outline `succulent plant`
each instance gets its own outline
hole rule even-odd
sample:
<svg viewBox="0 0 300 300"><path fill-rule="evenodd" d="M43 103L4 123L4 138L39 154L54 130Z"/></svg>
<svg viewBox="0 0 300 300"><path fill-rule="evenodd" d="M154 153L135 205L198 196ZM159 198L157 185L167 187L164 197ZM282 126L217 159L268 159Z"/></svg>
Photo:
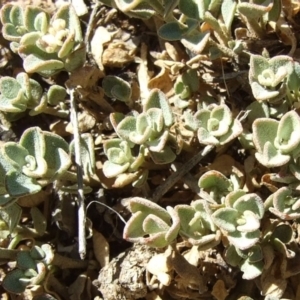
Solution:
<svg viewBox="0 0 300 300"><path fill-rule="evenodd" d="M7 291L17 294L24 292L27 286L32 285L37 285L41 283L45 278L47 271L47 266L44 261L46 258L46 254L43 249L35 245L30 251L20 251L17 255L17 263L16 268L8 273L3 280L2 285Z"/></svg>
<svg viewBox="0 0 300 300"><path fill-rule="evenodd" d="M279 55L269 59L259 55L251 55L250 60L249 81L251 85L252 90L254 97L257 101L268 101L272 103L277 102L281 100L286 96L287 90L287 84L286 84L288 76L293 72L293 62L292 58L283 55L279 56Z"/></svg>
<svg viewBox="0 0 300 300"><path fill-rule="evenodd" d="M20 220L22 215L22 209L18 204L14 203L6 207L4 207L0 209L0 218L2 224L2 222L6 223L2 225L4 225L1 229L2 231L7 230L8 230L9 233L12 233L14 231Z"/></svg>
<svg viewBox="0 0 300 300"><path fill-rule="evenodd" d="M294 61L294 65L293 70L289 75L287 79L287 96L291 103L300 101L299 100L300 95L299 91L300 83L300 64L296 61Z"/></svg>
<svg viewBox="0 0 300 300"><path fill-rule="evenodd" d="M198 182L198 185L202 191L206 192L209 195L212 202L211 204L217 205L221 205L222 206L224 204L225 198L229 192L233 191L234 187L232 182L224 175L222 173L215 170L210 170L212 171L205 172L200 178Z"/></svg>
<svg viewBox="0 0 300 300"><path fill-rule="evenodd" d="M48 244L44 244L40 246L35 245L29 250L22 250L17 252L16 259L16 268L6 274L2 282L3 288L9 292L15 294L23 293L28 287L43 285L48 279L53 265L62 268L86 268L86 262L74 259L55 253L51 246ZM36 299L44 299L43 297Z"/></svg>
<svg viewBox="0 0 300 300"><path fill-rule="evenodd" d="M104 152L108 159L103 166L103 172L106 177L109 178L115 177L126 172L133 172L137 171L144 161L144 156L142 148L138 156L134 157L132 154L132 150L128 142L120 139L113 139L108 141L104 142Z"/></svg>
<svg viewBox="0 0 300 300"><path fill-rule="evenodd" d="M264 259L263 252L260 245L255 245L250 248L245 250L241 250L233 245L229 245L225 252L225 258L228 263L233 266L239 267L239 268L243 273L243 278L249 280L253 279L257 277L262 274L264 266Z"/></svg>
<svg viewBox="0 0 300 300"><path fill-rule="evenodd" d="M177 96L174 101L176 106L180 108L184 108L188 106L189 102L188 100L191 98L192 94L198 91L199 89L199 77L196 70L195 69L186 70L183 74L178 76L175 83L174 88L175 93Z"/></svg>
<svg viewBox="0 0 300 300"><path fill-rule="evenodd" d="M208 108L204 108L199 110L193 115L187 111L184 112L185 125L188 129L193 131L197 131L198 140L201 144L208 145L212 145L216 146L223 145L229 142L240 135L243 130L242 126L239 120L233 118L232 113L228 106L222 105L211 104Z"/></svg>
<svg viewBox="0 0 300 300"><path fill-rule="evenodd" d="M297 156L297 148L300 142L300 137L298 133L300 129L300 118L295 111L289 111L279 121L268 118L261 118L254 121L253 126L253 142L257 151L255 155L256 159L263 165L267 167L275 167L282 166L288 163L292 157Z"/></svg>
<svg viewBox="0 0 300 300"><path fill-rule="evenodd" d="M131 218L128 221L124 229L123 238L131 242L145 244L154 247L164 247L171 244L177 236L180 228L180 221L176 211L172 208L167 206L167 211L158 205L148 200L138 197L130 198L129 207L132 214Z"/></svg>
<svg viewBox="0 0 300 300"><path fill-rule="evenodd" d="M246 192L242 190L237 190L228 194L225 199L225 207L218 208L212 215L213 222L223 231L225 232L230 243L241 250L247 249L255 245L258 241L261 234L259 229L260 227L260 221L264 214L264 206L260 197L256 194L246 194Z"/></svg>
<svg viewBox="0 0 300 300"><path fill-rule="evenodd" d="M123 102L128 103L130 103L131 99L132 90L131 89L130 84L121 78L116 76L108 75L103 78L102 85L105 95L106 95L112 99L116 99Z"/></svg>
<svg viewBox="0 0 300 300"><path fill-rule="evenodd" d="M68 144L59 136L49 132L43 131L38 127L32 127L24 131L20 139L19 143L13 142L8 142L1 148L0 161L1 182L0 183L1 196L0 204L4 205L17 198L25 195L35 193L41 190L42 186L38 181L42 180L43 184L52 182L57 178L63 175L72 163L68 151Z"/></svg>
<svg viewBox="0 0 300 300"><path fill-rule="evenodd" d="M265 207L271 212L278 217L283 220L294 220L300 218L300 200L298 194L297 196L297 191L293 191L293 190L287 187L282 187L268 197L265 203Z"/></svg>
<svg viewBox="0 0 300 300"><path fill-rule="evenodd" d="M254 2L247 3L249 2L240 2L237 6L237 10L244 21L247 27L251 34L255 36L262 37L265 35L265 28L268 22L274 21L275 22L277 21L280 15L281 7L281 1L259 2L260 1Z"/></svg>
<svg viewBox="0 0 300 300"><path fill-rule="evenodd" d="M65 98L67 93L65 89L58 85L52 85L47 92L48 93L43 93L43 89L38 82L30 78L27 74L22 72L17 75L16 79L8 76L5 76L0 79L0 110L4 112L13 113L20 113L25 111L29 109L29 115L35 115L39 113L48 113L55 114L54 109L49 109L49 105L56 105ZM59 115L59 112L56 113Z"/></svg>
<svg viewBox="0 0 300 300"><path fill-rule="evenodd" d="M172 41L176 40L180 40L183 45L191 52L197 54L201 53L212 40L210 37L211 33L218 40L219 44L215 43L213 44L218 47L220 45L219 50L227 52L224 48L228 48L231 40L231 36L230 32L232 23L236 8L236 4L234 1L228 0L222 2L216 1L196 1L192 0L188 1L178 0L178 9L182 14L178 20L173 17L170 17L171 13L167 15L170 18L165 18L166 23L159 28L158 34L161 38ZM172 7L176 7L176 2L172 3ZM201 25L201 31L199 29Z"/></svg>
<svg viewBox="0 0 300 300"><path fill-rule="evenodd" d="M155 163L164 164L172 162L176 157L175 153L167 143L170 135L169 130L170 127L173 123L173 113L166 97L162 92L157 89L153 89L143 104L143 112L137 115L125 116L119 113L114 113L110 115L111 120L116 132L120 138L126 141L131 145L143 145L149 152Z"/></svg>
<svg viewBox="0 0 300 300"><path fill-rule="evenodd" d="M278 252L287 258L291 258L295 257L296 253L291 249L289 249L289 244L291 244L293 239L293 230L290 224L281 222L278 220L272 221L274 222L269 222L265 227L263 231L262 243L263 247L267 249L266 253L270 252L269 253L271 257L275 257L274 252Z"/></svg>
<svg viewBox="0 0 300 300"><path fill-rule="evenodd" d="M206 208L206 200L197 200L188 205L178 205L174 208L178 215L180 220L180 229L179 233L181 236L192 244L198 246L198 250L204 250L212 248L216 246L220 241L221 235L217 228L213 222L211 217Z"/></svg>
<svg viewBox="0 0 300 300"><path fill-rule="evenodd" d="M23 67L27 73L32 73L36 72L46 77L51 76L63 70L70 72L82 65L85 60L85 50L79 20L72 6L68 4L61 7L51 19L48 13L40 8L29 5L25 7L15 4L5 4L1 10L1 21L3 25L3 37L11 42L10 46L12 51L20 55L23 60Z"/></svg>

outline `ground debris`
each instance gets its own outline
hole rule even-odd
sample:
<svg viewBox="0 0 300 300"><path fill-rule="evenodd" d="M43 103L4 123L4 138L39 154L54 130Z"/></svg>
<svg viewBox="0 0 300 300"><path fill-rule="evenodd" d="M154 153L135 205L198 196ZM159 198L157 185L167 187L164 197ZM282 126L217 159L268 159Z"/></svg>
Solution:
<svg viewBox="0 0 300 300"><path fill-rule="evenodd" d="M93 283L97 285L105 300L130 300L139 299L146 296L147 292L147 287L145 279L145 274L146 266L151 257L157 252L157 250L141 245L137 244L125 252L122 253L111 261L108 265L101 269L98 279Z"/></svg>

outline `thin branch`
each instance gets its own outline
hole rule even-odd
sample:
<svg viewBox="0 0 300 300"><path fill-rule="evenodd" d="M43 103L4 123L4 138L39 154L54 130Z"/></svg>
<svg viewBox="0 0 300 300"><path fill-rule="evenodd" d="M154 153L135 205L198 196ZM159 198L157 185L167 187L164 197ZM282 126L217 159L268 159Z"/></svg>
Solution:
<svg viewBox="0 0 300 300"><path fill-rule="evenodd" d="M206 156L208 153L214 149L214 146L208 145L210 146L207 146L201 151L184 164L183 164L181 168L169 176L165 182L159 186L158 186L154 192L152 199L154 202L158 202L161 197L178 181L186 174L195 166L200 162L202 158Z"/></svg>
<svg viewBox="0 0 300 300"><path fill-rule="evenodd" d="M78 194L78 244L79 250L78 248L79 254L81 259L84 259L86 255L86 237L85 230L86 216L86 212L84 202L83 177L83 171L81 158L80 151L80 137L78 125L78 121L76 109L75 94L74 96L75 91L73 87L68 91L70 91L70 100L71 108L70 106L71 111L70 116L73 129L74 141L75 158L75 162L77 167L77 172Z"/></svg>
<svg viewBox="0 0 300 300"><path fill-rule="evenodd" d="M84 41L86 46L86 50L88 54L89 54L91 50L90 47L90 41L92 32L94 28L93 28L95 21L97 13L99 10L99 8L104 4L102 4L99 2L97 2L94 6L89 19L88 25L87 27Z"/></svg>

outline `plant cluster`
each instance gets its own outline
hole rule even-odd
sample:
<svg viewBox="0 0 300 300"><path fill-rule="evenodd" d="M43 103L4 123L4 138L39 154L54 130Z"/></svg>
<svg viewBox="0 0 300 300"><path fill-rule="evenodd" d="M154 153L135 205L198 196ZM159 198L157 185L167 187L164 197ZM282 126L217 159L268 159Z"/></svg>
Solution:
<svg viewBox="0 0 300 300"><path fill-rule="evenodd" d="M300 9L293 0L284 1L190 0L105 0L96 3L115 8L131 18L136 18L156 34L163 49L161 53L154 51L147 52L146 44L139 45L139 38L130 44L128 36L119 28L115 31L103 27L93 20L88 25L88 30L101 33L98 52L94 52L94 40L89 59L93 56L98 67L84 66L89 45L85 45L78 13L70 4L62 5L53 16L42 8L30 5L4 4L0 12L3 37L8 41L11 51L22 59L23 69L15 73L16 77L2 76L0 80L0 117L2 122L10 125L24 117L28 119L40 114L49 114L56 118L49 131L43 130L38 126L26 127L17 141L4 141L0 146L0 256L6 261L15 260L15 266L3 279L2 285L8 292L19 294L35 286L47 287L47 280L60 264L58 255L46 245L36 241L47 232L47 220L36 204L25 206L37 194L42 198L47 187L52 184L59 190L60 200L77 192L79 207L81 194L92 192L99 188L124 187L125 195L132 184L128 208L131 215L124 228L123 238L128 241L160 249L166 268L159 275L161 285L170 286L173 268L180 276L185 273L177 266L170 267L171 260L193 269L198 276L200 259L190 258L197 253L217 253L228 264L240 271L244 280L255 280L266 300L284 297L289 278L299 274L298 262L299 240L295 232L299 233L300 203L300 125L299 106L300 64L292 57L296 44L290 33L290 22ZM289 55L269 53L266 49L252 53L250 42L268 37L269 32L276 34L291 48ZM237 75L240 67L248 73L244 91L240 94L227 83L224 71L229 65ZM170 178L178 183L172 192L168 205L157 202L150 189L159 183L156 191L161 198L164 194L159 188L167 186ZM187 283L182 280L179 284L187 293L192 289L203 292L207 289L196 280ZM136 78L128 72L114 70L125 62L138 65ZM206 81L205 76L222 70L221 85ZM188 156L201 157L206 156L203 165L184 162ZM20 241L29 238L35 242L24 250L16 250ZM182 254L169 261L163 247ZM80 101L78 118L74 106L74 94ZM187 192L186 184L189 188L190 204L180 198ZM75 166L83 177L83 182L77 181ZM177 178L170 176L171 168L176 170ZM84 219L83 230L92 225ZM158 75L152 74L156 67L162 69ZM65 138L71 131L75 139ZM27 227L21 224L25 213L24 223L29 220ZM66 119L70 116L72 122L66 125ZM60 84L64 75L69 79ZM75 268L84 266L75 262ZM12 235L10 242L4 243Z"/></svg>
<svg viewBox="0 0 300 300"><path fill-rule="evenodd" d="M82 43L83 41L80 23L75 11L71 5L62 6L52 18L46 11L35 6L29 6L24 7L14 4L5 4L1 10L1 21L3 25L3 35L5 39L11 42L10 47L12 51L20 55L23 60L23 67L27 73L32 73L36 72L44 76L51 76L63 70L71 71L83 65L85 61L85 48Z"/></svg>
<svg viewBox="0 0 300 300"><path fill-rule="evenodd" d="M195 200L189 205L178 204L173 208L169 206L165 209L149 200L137 197L132 198L129 203L129 210L133 213L124 230L124 238L131 242L144 244L154 247L163 247L174 244L179 237L193 246L199 251L203 251L214 248L221 243L225 249L224 257L227 263L240 269L243 273L243 278L249 280L268 273L271 266L277 265L276 258L292 260L295 257L292 228L285 220L297 220L299 216L299 199L296 195L292 195L292 190L284 187L272 194L265 202L255 193L248 193L238 187L233 175L230 180L221 173L216 171L208 171L200 177L198 184L200 188L200 199ZM268 210L280 219L272 222L263 220Z"/></svg>

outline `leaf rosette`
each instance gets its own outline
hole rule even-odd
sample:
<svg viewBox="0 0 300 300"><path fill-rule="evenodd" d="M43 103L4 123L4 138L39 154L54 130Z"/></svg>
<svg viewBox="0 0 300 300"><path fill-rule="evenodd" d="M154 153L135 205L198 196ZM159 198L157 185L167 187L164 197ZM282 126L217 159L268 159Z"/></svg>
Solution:
<svg viewBox="0 0 300 300"><path fill-rule="evenodd" d="M240 135L243 130L242 126L239 120L233 118L232 114L228 106L224 105L212 105L206 109L201 109L192 117L188 112L184 114L186 126L192 130L197 130L198 141L202 144L207 145L215 145L213 146L223 145L229 142Z"/></svg>
<svg viewBox="0 0 300 300"><path fill-rule="evenodd" d="M180 221L176 211L170 207L167 207L167 210L148 200L138 197L133 197L129 203L129 209L133 215L131 217L128 221L124 229L123 238L131 242L145 244L149 246L161 248L171 244L177 236L180 228Z"/></svg>
<svg viewBox="0 0 300 300"><path fill-rule="evenodd" d="M258 242L260 235L260 221L264 214L264 206L260 197L254 193L248 194L242 190L237 190L228 194L225 199L225 206L216 210L212 215L213 222L222 230L226 232L229 242L239 249L244 250L253 246Z"/></svg>
<svg viewBox="0 0 300 300"><path fill-rule="evenodd" d="M217 245L220 241L221 235L217 228L213 222L210 215L205 208L206 204L205 200L196 200L190 205L177 205L175 208L180 220L180 230L179 234L185 239L193 245L197 245L199 250L204 250L209 249Z"/></svg>
<svg viewBox="0 0 300 300"><path fill-rule="evenodd" d="M24 131L19 143L13 142L9 142L5 143L1 150L0 158L1 186L0 205L5 205L11 201L19 197L35 193L41 190L42 186L48 184L64 174L71 165L71 160L68 151L68 145L64 139L57 135L49 132L43 131L38 127L33 127Z"/></svg>
<svg viewBox="0 0 300 300"><path fill-rule="evenodd" d="M300 127L300 118L295 111L289 111L279 121L268 118L261 118L254 121L253 126L253 142L257 151L255 155L256 159L263 165L267 167L275 167L282 166L288 163L293 156L298 152L297 148L300 142L300 137L299 133Z"/></svg>
<svg viewBox="0 0 300 300"><path fill-rule="evenodd" d="M3 34L5 38L11 42L10 46L12 51L20 55L23 60L23 67L27 73L32 73L36 72L47 77L51 76L63 70L70 72L82 65L85 60L85 48L82 43L83 41L80 23L75 11L71 5L63 5L51 19L49 14L45 11L34 6L27 6L24 8L16 4L5 4L1 10L1 21L3 25Z"/></svg>

